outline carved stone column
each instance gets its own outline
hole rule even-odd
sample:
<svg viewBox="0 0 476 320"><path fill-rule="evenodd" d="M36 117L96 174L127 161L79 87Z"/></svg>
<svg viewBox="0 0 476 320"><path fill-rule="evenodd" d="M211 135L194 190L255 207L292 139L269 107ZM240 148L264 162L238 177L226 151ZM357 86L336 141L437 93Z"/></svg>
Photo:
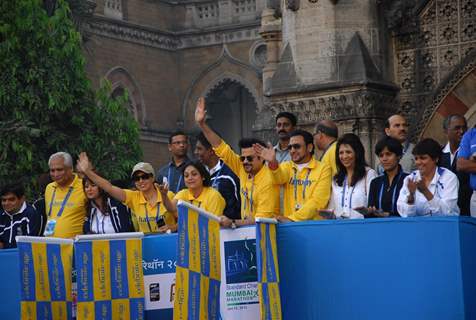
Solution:
<svg viewBox="0 0 476 320"><path fill-rule="evenodd" d="M266 91L269 86L270 81L276 71L277 65L279 61L279 57L281 38L281 19L275 17L275 9L267 8L263 10L261 19L262 25L260 30L260 34L264 40L266 44L267 48L267 56L266 63L263 69L262 80L263 78L263 91Z"/></svg>

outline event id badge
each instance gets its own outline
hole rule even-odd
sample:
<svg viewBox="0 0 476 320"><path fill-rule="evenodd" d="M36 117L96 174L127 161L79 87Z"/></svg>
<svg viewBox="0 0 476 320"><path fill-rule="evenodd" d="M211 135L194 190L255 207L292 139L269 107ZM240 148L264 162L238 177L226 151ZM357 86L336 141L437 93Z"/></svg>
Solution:
<svg viewBox="0 0 476 320"><path fill-rule="evenodd" d="M51 219L49 220L48 220L46 225L44 235L47 236L52 236L54 233L55 228L56 224L56 220L52 219Z"/></svg>

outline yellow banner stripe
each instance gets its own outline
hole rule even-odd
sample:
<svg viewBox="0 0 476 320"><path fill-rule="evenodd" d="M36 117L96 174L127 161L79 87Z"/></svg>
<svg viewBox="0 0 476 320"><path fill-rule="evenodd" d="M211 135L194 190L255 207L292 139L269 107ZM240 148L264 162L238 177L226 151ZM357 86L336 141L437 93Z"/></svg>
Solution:
<svg viewBox="0 0 476 320"><path fill-rule="evenodd" d="M21 320L36 320L37 311L36 308L36 302L30 302L22 301L21 304Z"/></svg>
<svg viewBox="0 0 476 320"><path fill-rule="evenodd" d="M142 254L141 239L127 239L126 242L127 262L128 266L128 276L129 294L129 298L139 298L144 297L144 284L143 279L142 258Z"/></svg>
<svg viewBox="0 0 476 320"><path fill-rule="evenodd" d="M111 291L110 268L110 258L109 241L102 240L98 241L92 241L92 252L93 260L92 258L93 272L93 280L94 300L111 300Z"/></svg>
<svg viewBox="0 0 476 320"><path fill-rule="evenodd" d="M67 301L72 301L71 290L72 280L72 276L71 271L72 271L73 249L73 245L71 244L64 244L66 245L61 245L61 257L63 265L64 275L64 279L66 298Z"/></svg>
<svg viewBox="0 0 476 320"><path fill-rule="evenodd" d="M279 275L278 256L276 240L276 225L274 224L270 224L270 228L269 229L270 233L271 247L273 256L272 257L274 263L274 267L276 275L277 282L279 282Z"/></svg>
<svg viewBox="0 0 476 320"><path fill-rule="evenodd" d="M209 278L206 277L202 275L200 281L200 320L207 320L209 319L208 312L208 304L209 284Z"/></svg>
<svg viewBox="0 0 476 320"><path fill-rule="evenodd" d="M49 301L51 300L49 280L47 258L46 249L47 243L32 243L32 250L36 280L35 286L36 298L37 301Z"/></svg>
<svg viewBox="0 0 476 320"><path fill-rule="evenodd" d="M266 225L265 223L261 223L260 222L259 227L261 230L261 237L259 245L260 249L262 253L261 269L262 275L262 281L260 282L266 283L267 281L267 267L266 269L267 264L267 260L266 241Z"/></svg>
<svg viewBox="0 0 476 320"><path fill-rule="evenodd" d="M210 278L220 281L221 277L221 270L220 247L220 241L219 237L220 231L220 227L219 223L211 219L209 222L209 254L210 264L209 262L210 270Z"/></svg>
<svg viewBox="0 0 476 320"><path fill-rule="evenodd" d="M200 273L201 268L200 263L200 248L199 233L198 218L198 214L196 211L189 209L188 212L188 227L189 249L189 270L194 271Z"/></svg>
<svg viewBox="0 0 476 320"><path fill-rule="evenodd" d="M77 319L86 320L95 320L95 306L94 302L82 302L77 304Z"/></svg>
<svg viewBox="0 0 476 320"><path fill-rule="evenodd" d="M112 300L112 309L113 319L116 320L130 320L130 308L129 299L114 299L116 300Z"/></svg>
<svg viewBox="0 0 476 320"><path fill-rule="evenodd" d="M188 320L188 299L189 293L188 295L189 281L189 274L188 270L178 266L176 268L176 288L174 304L173 320Z"/></svg>

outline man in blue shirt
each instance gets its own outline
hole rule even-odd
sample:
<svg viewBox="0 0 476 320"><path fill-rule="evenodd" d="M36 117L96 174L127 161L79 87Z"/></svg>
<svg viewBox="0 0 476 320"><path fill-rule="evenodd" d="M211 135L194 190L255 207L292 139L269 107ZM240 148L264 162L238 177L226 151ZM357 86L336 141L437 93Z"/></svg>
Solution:
<svg viewBox="0 0 476 320"><path fill-rule="evenodd" d="M473 191L471 198L470 205L471 216L476 217L476 155L476 128L472 128L465 133L461 141L457 157L457 170L459 171L466 172L470 174L470 186Z"/></svg>
<svg viewBox="0 0 476 320"><path fill-rule="evenodd" d="M171 161L156 172L157 182L161 184L165 182L169 185L169 190L175 193L185 188L185 183L183 177L183 167L190 161L187 155L189 145L188 138L183 131L174 131L169 137L168 149L172 156Z"/></svg>

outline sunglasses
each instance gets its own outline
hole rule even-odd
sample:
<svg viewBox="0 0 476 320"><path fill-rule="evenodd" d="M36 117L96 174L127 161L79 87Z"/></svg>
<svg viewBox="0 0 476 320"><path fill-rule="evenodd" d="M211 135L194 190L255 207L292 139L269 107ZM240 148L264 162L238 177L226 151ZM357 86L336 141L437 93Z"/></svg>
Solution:
<svg viewBox="0 0 476 320"><path fill-rule="evenodd" d="M145 174L141 175L137 175L133 176L132 180L135 182L137 182L141 180L146 180L151 179L149 178L153 175L149 174Z"/></svg>
<svg viewBox="0 0 476 320"><path fill-rule="evenodd" d="M288 145L288 150L295 149L297 150L302 148L302 145L298 144L292 144Z"/></svg>
<svg viewBox="0 0 476 320"><path fill-rule="evenodd" d="M245 161L245 158L248 162L252 162L254 160L255 156L240 156L240 161L243 162Z"/></svg>

